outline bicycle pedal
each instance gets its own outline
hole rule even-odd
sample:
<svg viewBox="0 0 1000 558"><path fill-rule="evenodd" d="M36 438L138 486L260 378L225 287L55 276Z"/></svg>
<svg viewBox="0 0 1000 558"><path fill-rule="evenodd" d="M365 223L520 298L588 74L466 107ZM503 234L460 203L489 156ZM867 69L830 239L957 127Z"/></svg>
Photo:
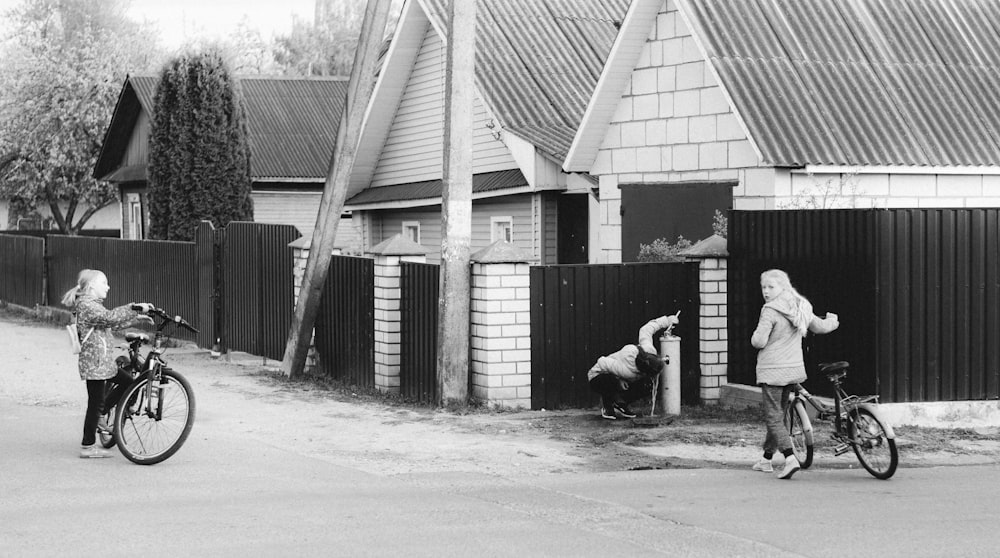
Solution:
<svg viewBox="0 0 1000 558"><path fill-rule="evenodd" d="M841 443L834 448L834 452L835 456L838 456L849 451L851 449L851 445L848 443Z"/></svg>

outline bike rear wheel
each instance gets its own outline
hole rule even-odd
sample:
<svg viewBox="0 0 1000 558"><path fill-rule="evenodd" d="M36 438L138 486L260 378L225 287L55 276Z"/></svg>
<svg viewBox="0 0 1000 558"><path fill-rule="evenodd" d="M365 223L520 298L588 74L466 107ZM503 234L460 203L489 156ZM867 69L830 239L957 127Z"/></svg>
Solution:
<svg viewBox="0 0 1000 558"><path fill-rule="evenodd" d="M161 462L173 455L183 445L189 434L195 418L195 400L192 388L186 378L169 369L163 369L160 380L152 380L150 374L142 375L128 387L118 404L114 424L114 438L122 454L136 464L150 465ZM152 384L152 398L149 398L151 380Z"/></svg>
<svg viewBox="0 0 1000 558"><path fill-rule="evenodd" d="M850 422L849 426L854 451L861 465L871 474L875 477L882 480L890 478L894 473L898 464L898 453L895 440L887 437L885 425L868 409L859 407L849 413Z"/></svg>
<svg viewBox="0 0 1000 558"><path fill-rule="evenodd" d="M795 401L786 411L785 421L791 440L793 452L798 460L802 469L806 469L812 465L814 451L814 442L811 424L803 404L799 401Z"/></svg>

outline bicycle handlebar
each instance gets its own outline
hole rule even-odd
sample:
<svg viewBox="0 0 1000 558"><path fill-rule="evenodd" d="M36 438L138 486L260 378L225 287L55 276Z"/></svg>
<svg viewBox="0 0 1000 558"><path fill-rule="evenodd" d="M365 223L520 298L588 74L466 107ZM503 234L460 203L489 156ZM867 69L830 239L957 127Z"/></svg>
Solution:
<svg viewBox="0 0 1000 558"><path fill-rule="evenodd" d="M172 316L162 309L156 307L151 307L147 313L161 318L164 322L160 324L161 329L166 323L171 322L194 333L198 333L200 331L195 328L188 322L179 315ZM140 304L131 304L131 309L138 312L142 312L143 308Z"/></svg>

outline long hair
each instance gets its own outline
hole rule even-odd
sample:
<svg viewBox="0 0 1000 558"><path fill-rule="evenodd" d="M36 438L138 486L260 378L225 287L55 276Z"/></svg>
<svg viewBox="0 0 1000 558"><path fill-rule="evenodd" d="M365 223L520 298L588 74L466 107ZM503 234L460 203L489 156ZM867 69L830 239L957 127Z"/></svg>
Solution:
<svg viewBox="0 0 1000 558"><path fill-rule="evenodd" d="M90 291L92 282L99 277L103 277L104 273L98 270L84 269L79 272L78 276L77 285L72 288L65 293L61 301L64 306L71 307L75 307L77 298L82 294L86 294Z"/></svg>
<svg viewBox="0 0 1000 558"><path fill-rule="evenodd" d="M790 279L787 273L778 269L771 269L762 273L760 277L762 282L765 279L774 280L780 287L792 297L796 314L791 319L792 324L802 336L806 334L812 317L812 304L792 286Z"/></svg>

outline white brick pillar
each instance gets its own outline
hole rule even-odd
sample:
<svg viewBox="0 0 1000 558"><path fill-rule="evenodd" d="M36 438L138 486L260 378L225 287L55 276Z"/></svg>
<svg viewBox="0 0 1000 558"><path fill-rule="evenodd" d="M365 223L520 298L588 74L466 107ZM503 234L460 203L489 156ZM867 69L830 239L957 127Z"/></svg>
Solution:
<svg viewBox="0 0 1000 558"><path fill-rule="evenodd" d="M507 241L499 241L472 255L470 335L472 396L492 404L518 408L531 408L531 352L529 255Z"/></svg>
<svg viewBox="0 0 1000 558"><path fill-rule="evenodd" d="M310 253L311 238L303 236L288 244L293 248L293 280L294 302L296 305L300 291ZM315 345L315 328L312 333L304 367L304 373L309 375L321 373L318 350ZM332 250L334 255L340 255L340 248Z"/></svg>
<svg viewBox="0 0 1000 558"><path fill-rule="evenodd" d="M426 263L426 250L419 245L397 234L372 248L370 252L374 257L374 353L375 387L382 392L399 393L400 383L401 322L401 263L405 261L420 263Z"/></svg>
<svg viewBox="0 0 1000 558"><path fill-rule="evenodd" d="M717 404L721 397L721 387L727 383L728 363L728 316L727 312L728 284L728 255L725 238L714 235L705 240L701 241L682 253L686 258L699 260L699 292L700 304L699 327L700 401L706 404Z"/></svg>

